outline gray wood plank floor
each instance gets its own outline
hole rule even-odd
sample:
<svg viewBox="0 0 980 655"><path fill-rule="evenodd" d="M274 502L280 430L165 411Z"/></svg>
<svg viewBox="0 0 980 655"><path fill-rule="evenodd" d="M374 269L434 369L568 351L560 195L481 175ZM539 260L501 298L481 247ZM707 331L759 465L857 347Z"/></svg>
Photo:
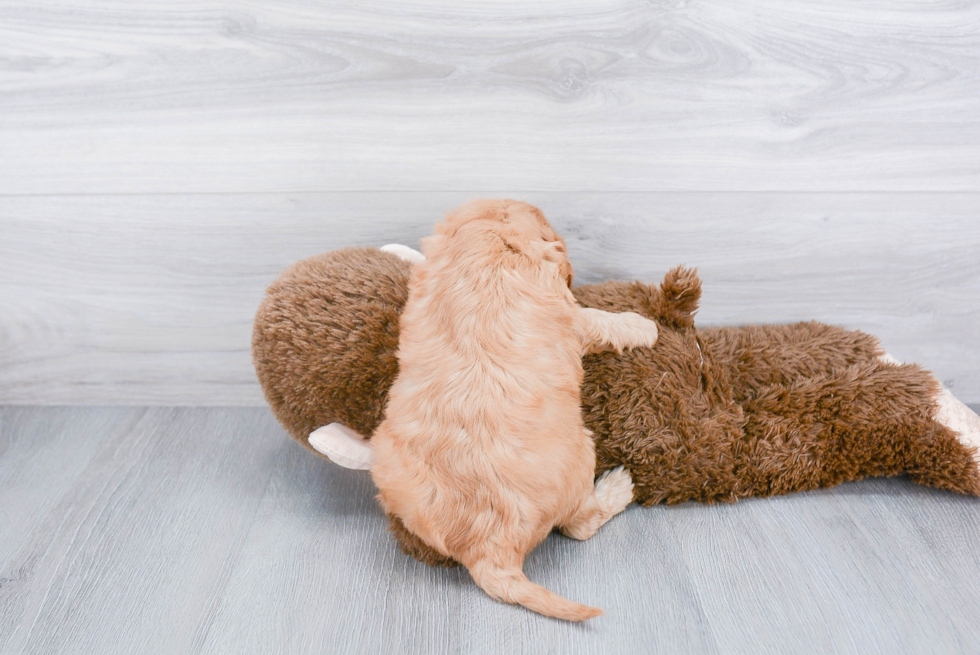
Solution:
<svg viewBox="0 0 980 655"><path fill-rule="evenodd" d="M980 646L980 501L914 485L904 479L868 480L818 492L718 506L630 507L584 544L553 535L532 554L525 567L531 578L569 597L601 606L608 614L585 625L569 625L489 600L461 570L432 569L403 556L389 539L367 474L337 468L289 441L267 410L256 408L49 408L0 407L0 653L461 653L976 653Z"/></svg>

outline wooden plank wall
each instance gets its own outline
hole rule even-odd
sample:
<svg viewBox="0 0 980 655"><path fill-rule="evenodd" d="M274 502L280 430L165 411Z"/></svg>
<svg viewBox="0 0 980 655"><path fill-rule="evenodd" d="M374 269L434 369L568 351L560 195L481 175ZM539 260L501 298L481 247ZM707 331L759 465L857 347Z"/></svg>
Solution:
<svg viewBox="0 0 980 655"><path fill-rule="evenodd" d="M955 1L648 1L314 1L35 0L0 4L0 404L261 404L249 357L250 320L265 288L282 268L298 258L348 245L416 244L445 210L473 196L504 195L538 203L568 240L579 280L656 279L677 262L700 266L705 285L701 324L779 322L813 318L875 332L896 356L931 367L966 403L980 400L980 3Z"/></svg>

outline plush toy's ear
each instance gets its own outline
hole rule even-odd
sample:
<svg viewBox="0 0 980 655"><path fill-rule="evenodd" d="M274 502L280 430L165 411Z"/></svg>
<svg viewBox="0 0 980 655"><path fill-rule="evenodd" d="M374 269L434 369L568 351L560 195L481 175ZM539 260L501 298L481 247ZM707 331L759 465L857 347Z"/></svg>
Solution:
<svg viewBox="0 0 980 655"><path fill-rule="evenodd" d="M312 447L335 463L348 469L367 470L371 469L372 457L371 448L368 441L361 435L342 424L335 422L317 429L309 435L309 443Z"/></svg>
<svg viewBox="0 0 980 655"><path fill-rule="evenodd" d="M618 282L612 281L595 285L584 285L573 289L573 294L582 306L614 312L634 312L655 321L662 326L677 329L688 329L694 326L694 314L697 310L701 292L701 282L693 268L677 267L667 273L664 280L659 286L640 282Z"/></svg>
<svg viewBox="0 0 980 655"><path fill-rule="evenodd" d="M388 244L381 247L380 250L394 255L405 261L407 261L412 264L417 264L426 261L425 256L420 252L407 246L399 244Z"/></svg>
<svg viewBox="0 0 980 655"><path fill-rule="evenodd" d="M668 272L660 286L662 296L660 312L663 322L672 324L679 328L694 327L694 315L698 308L701 295L701 282L696 269L678 266Z"/></svg>

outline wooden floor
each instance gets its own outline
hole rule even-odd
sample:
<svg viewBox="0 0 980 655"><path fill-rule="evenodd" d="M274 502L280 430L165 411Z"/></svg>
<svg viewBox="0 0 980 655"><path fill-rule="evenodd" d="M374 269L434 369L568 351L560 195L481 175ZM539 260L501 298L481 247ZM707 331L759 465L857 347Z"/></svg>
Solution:
<svg viewBox="0 0 980 655"><path fill-rule="evenodd" d="M869 480L812 493L719 506L632 507L583 544L553 534L526 562L529 577L568 597L602 607L608 614L584 625L566 624L492 601L474 586L465 571L428 568L402 555L387 535L368 474L338 468L290 441L265 408L49 408L0 407L0 653L118 654L181 653L669 653L977 653L980 647L980 500L917 486L904 479Z"/></svg>

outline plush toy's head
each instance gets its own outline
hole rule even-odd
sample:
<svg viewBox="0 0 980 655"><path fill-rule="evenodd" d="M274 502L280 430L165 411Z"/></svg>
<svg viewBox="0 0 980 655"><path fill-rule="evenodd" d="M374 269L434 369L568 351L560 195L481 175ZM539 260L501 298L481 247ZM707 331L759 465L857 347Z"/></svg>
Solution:
<svg viewBox="0 0 980 655"><path fill-rule="evenodd" d="M370 435L382 420L387 392L396 377L399 316L406 301L410 263L391 254L372 248L348 248L305 259L291 266L270 286L256 317L253 334L253 359L264 393L276 416L292 436L308 447L307 436L315 429L337 421L364 435Z"/></svg>

